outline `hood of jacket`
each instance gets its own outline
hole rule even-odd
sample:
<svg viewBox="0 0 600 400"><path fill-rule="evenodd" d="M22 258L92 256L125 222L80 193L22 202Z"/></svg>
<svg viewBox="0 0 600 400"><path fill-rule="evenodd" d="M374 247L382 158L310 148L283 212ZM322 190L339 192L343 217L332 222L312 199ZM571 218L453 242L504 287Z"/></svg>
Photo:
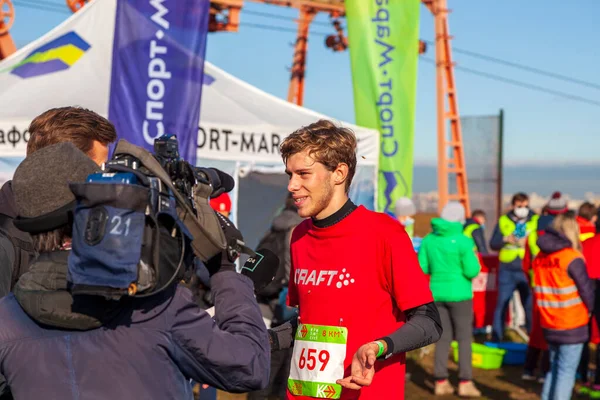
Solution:
<svg viewBox="0 0 600 400"><path fill-rule="evenodd" d="M0 190L0 213L12 218L16 218L18 213L17 210L17 206L14 198L14 194L12 188L12 181L6 181Z"/></svg>
<svg viewBox="0 0 600 400"><path fill-rule="evenodd" d="M303 221L303 218L299 216L297 211L294 209L284 209L281 213L274 218L272 225L273 230L278 231L287 231L292 228L296 226Z"/></svg>
<svg viewBox="0 0 600 400"><path fill-rule="evenodd" d="M98 296L74 296L67 290L68 251L57 251L53 252L40 254L30 267L29 271L20 278L14 289L14 294L19 304L30 317L41 324L71 330L85 330L96 329L114 317L120 309L120 302L110 301Z"/></svg>
<svg viewBox="0 0 600 400"><path fill-rule="evenodd" d="M453 222L440 218L434 218L431 222L432 229L434 234L441 236L445 236L462 235L463 229L463 224L460 222Z"/></svg>
<svg viewBox="0 0 600 400"><path fill-rule="evenodd" d="M537 241L537 244L541 251L547 254L553 253L564 249L572 247L572 245L569 239L561 233L555 230L554 228L549 227L545 230L545 234L539 237Z"/></svg>

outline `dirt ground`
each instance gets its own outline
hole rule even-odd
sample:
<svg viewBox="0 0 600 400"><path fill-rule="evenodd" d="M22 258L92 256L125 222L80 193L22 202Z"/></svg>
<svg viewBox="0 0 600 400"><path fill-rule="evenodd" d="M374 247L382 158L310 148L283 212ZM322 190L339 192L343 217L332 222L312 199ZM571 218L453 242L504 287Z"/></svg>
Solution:
<svg viewBox="0 0 600 400"><path fill-rule="evenodd" d="M539 395L542 385L538 383L526 383L521 380L522 366L506 366L496 370L473 369L474 379L477 386L482 393L482 399L506 399L529 400L539 399ZM407 361L407 371L410 375L406 387L405 399L432 399L434 382L432 378L433 372L433 360L434 346L425 349L426 354L412 353ZM458 383L457 375L459 367L453 361L449 361L450 380L455 387ZM459 399L459 396L444 396L439 399Z"/></svg>
<svg viewBox="0 0 600 400"><path fill-rule="evenodd" d="M541 384L535 383L524 384L520 379L522 371L521 367L504 367L500 370L488 370L474 369L474 380L483 394L482 399L493 399L538 400L541 389ZM433 367L433 346L422 357L418 354L412 354L407 361L407 371L410 375L407 380L405 397L408 400L423 400L433 398L433 381L432 377ZM247 395L233 395L225 393L219 393L218 400L245 400ZM458 382L456 377L458 370L457 363L450 362L449 366L451 377L451 381L455 386ZM459 399L459 396L446 396L438 398L442 400Z"/></svg>
<svg viewBox="0 0 600 400"><path fill-rule="evenodd" d="M482 399L504 400L508 399L521 400L539 400L542 384L535 382L525 382L521 380L522 366L504 366L500 369L494 370L473 369L475 383L482 393ZM422 400L434 398L433 393L433 362L434 346L430 346L424 349L413 351L407 355L407 380L405 394L406 400ZM449 358L450 380L455 387L458 383L457 375L459 366ZM218 393L218 400L245 400L247 395L234 395L226 393ZM459 396L444 396L438 398L442 400L459 399ZM574 399L583 398L574 395ZM592 364L589 368L596 368Z"/></svg>

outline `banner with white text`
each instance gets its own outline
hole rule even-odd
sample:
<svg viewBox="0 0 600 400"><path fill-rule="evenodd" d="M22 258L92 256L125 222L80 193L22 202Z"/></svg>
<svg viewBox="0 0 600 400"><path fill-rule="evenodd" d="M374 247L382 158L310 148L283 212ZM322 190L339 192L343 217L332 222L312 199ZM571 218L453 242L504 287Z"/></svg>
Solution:
<svg viewBox="0 0 600 400"><path fill-rule="evenodd" d="M345 0L349 37L349 43L354 90L354 104L357 125L378 129L381 135L380 146L378 185L378 201L377 210L393 215L395 201L400 197L412 197L413 152L419 31L419 0Z"/></svg>
<svg viewBox="0 0 600 400"><path fill-rule="evenodd" d="M109 119L115 124L118 135L139 146L152 149L155 138L165 134L175 134L179 140L180 156L194 164L196 158L197 134L209 12L209 0L122 0L117 3L109 110Z"/></svg>

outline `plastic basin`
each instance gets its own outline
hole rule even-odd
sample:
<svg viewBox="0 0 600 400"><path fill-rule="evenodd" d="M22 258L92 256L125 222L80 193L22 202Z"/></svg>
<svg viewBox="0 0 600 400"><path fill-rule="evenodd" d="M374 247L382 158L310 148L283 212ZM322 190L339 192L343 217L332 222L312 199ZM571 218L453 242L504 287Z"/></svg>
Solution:
<svg viewBox="0 0 600 400"><path fill-rule="evenodd" d="M502 349L490 347L476 343L472 343L472 366L481 369L499 369L502 365L504 355L506 351ZM457 342L452 342L451 345L453 352L453 357L455 362L458 362L458 346Z"/></svg>
<svg viewBox="0 0 600 400"><path fill-rule="evenodd" d="M485 346L506 350L503 362L504 365L524 365L526 357L527 344L519 343L512 343L508 342L504 343L500 342L501 343L486 342Z"/></svg>

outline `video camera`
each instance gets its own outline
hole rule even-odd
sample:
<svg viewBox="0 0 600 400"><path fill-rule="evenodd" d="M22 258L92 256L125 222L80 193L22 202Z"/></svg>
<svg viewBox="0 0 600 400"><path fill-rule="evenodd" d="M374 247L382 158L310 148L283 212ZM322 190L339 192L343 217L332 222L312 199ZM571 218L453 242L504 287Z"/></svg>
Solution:
<svg viewBox="0 0 600 400"><path fill-rule="evenodd" d="M118 142L112 159L103 165L103 171L90 175L85 183L74 183L69 185L78 202L74 214L72 249L69 258L68 279L73 294L100 295L110 299L119 299L124 296L144 297L154 294L168 287L173 281L182 279L193 265L193 256L205 262L224 250L236 257L242 252L251 252L238 237L232 240L225 235L223 223L210 206L209 198L233 189L233 178L215 169L194 167L180 157L177 138L173 135L164 135L155 140L153 154L124 140Z"/></svg>

